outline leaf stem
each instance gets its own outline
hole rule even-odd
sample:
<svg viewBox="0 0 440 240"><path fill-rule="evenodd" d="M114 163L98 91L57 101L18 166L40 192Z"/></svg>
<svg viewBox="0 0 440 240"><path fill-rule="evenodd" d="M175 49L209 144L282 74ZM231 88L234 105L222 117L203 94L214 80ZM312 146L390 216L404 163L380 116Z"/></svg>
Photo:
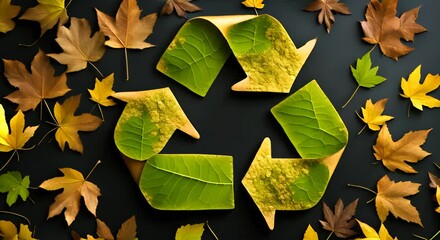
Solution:
<svg viewBox="0 0 440 240"><path fill-rule="evenodd" d="M440 234L440 230L438 231L437 231L435 235L428 240L432 240Z"/></svg>
<svg viewBox="0 0 440 240"><path fill-rule="evenodd" d="M428 239L419 235L413 234L412 234L414 237L425 240L429 240Z"/></svg>
<svg viewBox="0 0 440 240"><path fill-rule="evenodd" d="M38 41L39 43L40 38L41 40L42 35L40 35L40 37L34 41L34 42L30 44L26 44L20 43L19 46L27 47L31 47L34 46Z"/></svg>
<svg viewBox="0 0 440 240"><path fill-rule="evenodd" d="M103 112L101 107L100 104L97 103L99 111L101 115L101 116L103 123L105 121Z"/></svg>
<svg viewBox="0 0 440 240"><path fill-rule="evenodd" d="M90 171L86 177L85 180L87 180L90 176L91 174L95 169L101 162L101 160L98 160L94 166Z"/></svg>
<svg viewBox="0 0 440 240"><path fill-rule="evenodd" d="M40 145L45 138L52 132L58 129L58 127L56 127L52 129L46 133L43 137L38 143L37 145Z"/></svg>
<svg viewBox="0 0 440 240"><path fill-rule="evenodd" d="M359 89L360 87L360 85L357 86L357 87L350 97L347 101L342 107L343 108L345 108L352 99Z"/></svg>
<svg viewBox="0 0 440 240"><path fill-rule="evenodd" d="M59 127L59 124L56 119L52 113L52 112L49 107L46 100L44 98L43 101L45 104L47 109L50 114L50 115L54 121L57 127L58 125Z"/></svg>
<svg viewBox="0 0 440 240"><path fill-rule="evenodd" d="M358 135L360 135L366 127L368 125L366 124L365 124L362 129L358 132Z"/></svg>
<svg viewBox="0 0 440 240"><path fill-rule="evenodd" d="M16 149L7 161L0 169L1 172L9 163L13 158L14 156L17 152L17 151Z"/></svg>
<svg viewBox="0 0 440 240"><path fill-rule="evenodd" d="M327 240L329 240L333 234L334 232L333 231L331 232L330 233L326 239Z"/></svg>
<svg viewBox="0 0 440 240"><path fill-rule="evenodd" d="M347 184L347 186L352 187L358 188L369 191L370 192L376 195L377 195L377 192L374 191L366 187L358 185L352 184Z"/></svg>
<svg viewBox="0 0 440 240"><path fill-rule="evenodd" d="M0 210L0 213L8 214L20 217L26 220L29 226L30 224L31 226L31 223L29 219L24 216L20 214L8 211L6 211Z"/></svg>
<svg viewBox="0 0 440 240"><path fill-rule="evenodd" d="M129 70L128 55L127 48L124 48L125 56L126 73L126 79L128 82L129 78Z"/></svg>
<svg viewBox="0 0 440 240"><path fill-rule="evenodd" d="M219 239L212 229L211 228L208 223L208 221L206 221L206 225L209 230L216 240L220 240Z"/></svg>
<svg viewBox="0 0 440 240"><path fill-rule="evenodd" d="M254 7L255 14L258 16L259 15L256 8Z"/></svg>
<svg viewBox="0 0 440 240"><path fill-rule="evenodd" d="M432 163L439 169L440 169L440 166L436 163Z"/></svg>
<svg viewBox="0 0 440 240"><path fill-rule="evenodd" d="M72 1L73 0L71 0L66 4L65 9L67 9L68 8Z"/></svg>
<svg viewBox="0 0 440 240"><path fill-rule="evenodd" d="M88 61L88 62L98 73L102 78L104 77L102 73L92 62Z"/></svg>

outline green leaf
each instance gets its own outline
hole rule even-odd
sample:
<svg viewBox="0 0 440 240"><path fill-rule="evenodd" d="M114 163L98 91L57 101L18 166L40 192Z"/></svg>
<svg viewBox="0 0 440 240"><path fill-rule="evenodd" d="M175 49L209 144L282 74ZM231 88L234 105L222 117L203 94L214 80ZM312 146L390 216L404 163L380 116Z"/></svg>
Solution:
<svg viewBox="0 0 440 240"><path fill-rule="evenodd" d="M329 172L328 167L322 164L318 163L309 168L307 173L305 173L297 178L291 185L291 190L293 194L293 201L298 202L310 202L314 204L318 203L323 195L328 183L329 179Z"/></svg>
<svg viewBox="0 0 440 240"><path fill-rule="evenodd" d="M179 31L176 38L172 41L168 48L164 53L157 66L158 70L186 87L195 93L201 96L205 96L213 82L231 53L225 40L221 35L220 31L214 27L211 23L202 19L194 19L189 23L184 25Z"/></svg>
<svg viewBox="0 0 440 240"><path fill-rule="evenodd" d="M277 105L270 110L282 127L295 148L302 158L322 158L340 151L346 144L348 140L348 133L344 124L338 113L325 94L321 89L315 80L313 80L305 86Z"/></svg>
<svg viewBox="0 0 440 240"><path fill-rule="evenodd" d="M378 73L379 67L377 66L371 69L372 63L370 56L370 51L360 58L362 59L357 59L356 68L350 65L351 71L353 76L360 86L368 88L371 88L376 86L380 84L386 80L387 79L383 77L376 74Z"/></svg>
<svg viewBox="0 0 440 240"><path fill-rule="evenodd" d="M260 17L256 18L233 25L228 31L227 39L230 46L235 55L247 54L251 53L254 54L258 54L263 52L271 48L271 40L266 37L266 33L271 26L272 22L265 14Z"/></svg>
<svg viewBox="0 0 440 240"><path fill-rule="evenodd" d="M195 154L158 154L149 159L146 163L140 177L139 186L146 199L153 208L165 210L193 210L216 209L234 209L233 175L232 156L207 155Z"/></svg>
<svg viewBox="0 0 440 240"><path fill-rule="evenodd" d="M179 227L176 232L175 240L201 240L204 230L204 223L199 223L201 224L189 224Z"/></svg>
<svg viewBox="0 0 440 240"><path fill-rule="evenodd" d="M8 206L12 206L17 200L18 196L20 196L24 202L25 200L26 202L28 195L29 197L29 193L28 189L30 184L30 180L29 176L24 176L26 177L22 178L21 173L17 171L13 171L0 175L0 193L4 193L8 192L6 200Z"/></svg>

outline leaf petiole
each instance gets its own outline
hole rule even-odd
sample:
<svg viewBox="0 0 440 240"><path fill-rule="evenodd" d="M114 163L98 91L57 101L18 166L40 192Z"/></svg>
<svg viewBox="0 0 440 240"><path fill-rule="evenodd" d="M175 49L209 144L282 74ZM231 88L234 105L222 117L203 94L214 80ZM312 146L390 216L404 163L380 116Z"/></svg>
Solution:
<svg viewBox="0 0 440 240"><path fill-rule="evenodd" d="M125 56L126 73L126 79L128 82L129 78L129 70L128 55L127 48L124 48Z"/></svg>
<svg viewBox="0 0 440 240"><path fill-rule="evenodd" d="M327 240L329 240L333 234L335 232L333 231L331 232L330 233L326 239Z"/></svg>
<svg viewBox="0 0 440 240"><path fill-rule="evenodd" d="M211 228L208 223L208 221L206 221L206 225L209 230L216 240L220 240L219 239L212 229Z"/></svg>
<svg viewBox="0 0 440 240"><path fill-rule="evenodd" d="M357 86L357 87L350 97L347 101L342 107L343 108L345 108L355 95L359 89L360 87L360 85Z"/></svg>
<svg viewBox="0 0 440 240"><path fill-rule="evenodd" d="M18 155L17 150L14 150L13 154L12 154L5 164L0 168L0 171L2 171L9 163L13 158L15 155L16 153L18 157Z"/></svg>
<svg viewBox="0 0 440 240"><path fill-rule="evenodd" d="M85 180L87 180L90 176L91 174L95 169L101 162L101 160L98 160L94 166L90 171L86 177Z"/></svg>
<svg viewBox="0 0 440 240"><path fill-rule="evenodd" d="M102 78L104 77L102 73L96 66L96 64L95 66L92 62L88 61L88 62L98 73Z"/></svg>
<svg viewBox="0 0 440 240"><path fill-rule="evenodd" d="M377 195L377 192L373 191L373 190L363 186L352 184L347 184L347 186L352 187L358 188L369 191L370 192L376 195Z"/></svg>
<svg viewBox="0 0 440 240"><path fill-rule="evenodd" d="M26 220L29 226L30 224L31 226L31 223L29 219L24 216L20 214L8 211L6 211L0 210L0 213L13 215L16 216L20 217Z"/></svg>

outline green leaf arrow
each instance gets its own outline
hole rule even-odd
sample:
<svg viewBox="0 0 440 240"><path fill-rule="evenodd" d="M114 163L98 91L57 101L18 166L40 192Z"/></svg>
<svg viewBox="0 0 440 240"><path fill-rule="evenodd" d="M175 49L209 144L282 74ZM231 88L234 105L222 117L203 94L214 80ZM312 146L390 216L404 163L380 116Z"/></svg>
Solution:
<svg viewBox="0 0 440 240"><path fill-rule="evenodd" d="M21 173L17 171L13 171L0 175L0 193L4 193L8 192L6 200L8 206L12 206L17 200L18 196L20 196L24 202L25 201L26 201L29 195L29 191L28 190L30 182L29 176L24 176L26 177L22 178Z"/></svg>
<svg viewBox="0 0 440 240"><path fill-rule="evenodd" d="M323 195L330 179L340 159L348 141L348 132L342 120L329 100L319 86L315 80L311 82L274 107L271 111L284 130L294 146L302 158L296 159L272 159L270 139L265 138L242 182L256 204L266 221L270 229L274 228L276 210L306 210L317 204Z"/></svg>
<svg viewBox="0 0 440 240"><path fill-rule="evenodd" d="M288 93L299 72L315 45L316 39L309 41L302 48L297 48L280 22L269 15L237 15L233 16L220 16L198 17L190 20L185 23L162 56L157 65L157 69L200 96L205 96L222 67L232 51L248 77L231 87L235 91L279 92Z"/></svg>
<svg viewBox="0 0 440 240"><path fill-rule="evenodd" d="M116 145L122 154L132 159L144 161L161 151L177 128L178 129L197 139L200 137L197 131L193 126L183 111L169 88L159 89L135 92L118 92L112 96L128 103L127 104L116 125L114 135Z"/></svg>

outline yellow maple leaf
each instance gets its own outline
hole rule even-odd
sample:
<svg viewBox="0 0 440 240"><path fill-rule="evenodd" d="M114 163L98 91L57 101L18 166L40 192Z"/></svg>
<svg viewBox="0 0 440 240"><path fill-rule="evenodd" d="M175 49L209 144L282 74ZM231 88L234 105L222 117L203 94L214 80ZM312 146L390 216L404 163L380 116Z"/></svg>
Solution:
<svg viewBox="0 0 440 240"><path fill-rule="evenodd" d="M370 98L366 101L365 108L361 107L361 109L363 117L359 116L363 122L365 122L371 130L376 131L380 130L380 126L382 126L386 122L394 118L394 117L386 115L382 115L383 111L384 111L387 100L386 98L380 100L373 104Z"/></svg>
<svg viewBox="0 0 440 240"><path fill-rule="evenodd" d="M54 27L58 21L59 26L63 25L67 22L69 18L67 12L65 4L65 0L38 0L38 5L32 8L27 9L26 12L19 18L21 19L33 21L37 21L40 23L41 31L40 37L48 30Z"/></svg>
<svg viewBox="0 0 440 240"><path fill-rule="evenodd" d="M428 74L425 79L421 85L419 82L421 78L421 64L409 75L408 82L403 77L401 80L401 87L403 91L403 94L400 94L402 97L409 98L413 106L419 110L423 111L423 106L430 107L428 108L440 107L440 100L426 94L436 89L440 86L440 77L437 73L436 75Z"/></svg>
<svg viewBox="0 0 440 240"><path fill-rule="evenodd" d="M260 9L264 8L263 0L246 0L241 3L247 7Z"/></svg>
<svg viewBox="0 0 440 240"><path fill-rule="evenodd" d="M308 226L306 230L304 235L303 240L319 240L317 232L310 226L312 225L308 225Z"/></svg>
<svg viewBox="0 0 440 240"><path fill-rule="evenodd" d="M68 168L61 168L60 171L65 175L62 177L56 177L45 181L38 187L51 191L60 189L64 189L63 192L57 195L54 202L49 209L48 219L59 214L65 209L64 215L69 226L75 219L80 209L81 196L83 197L86 207L92 214L96 216L96 210L98 203L98 196L101 196L100 190L97 185L84 179L82 173L74 169Z"/></svg>
<svg viewBox="0 0 440 240"><path fill-rule="evenodd" d="M16 227L12 222L3 220L0 220L0 236L1 236L3 240L38 240L32 237L32 233L29 229L28 225L20 224L20 229L18 233Z"/></svg>
<svg viewBox="0 0 440 240"><path fill-rule="evenodd" d="M370 226L369 225L358 220L357 221L362 231L365 236L365 238L356 238L356 240L397 240L397 237L393 239L390 235L388 231L384 225L382 223L381 225L378 233Z"/></svg>
<svg viewBox="0 0 440 240"><path fill-rule="evenodd" d="M24 114L19 110L15 116L10 120L10 129L9 131L5 116L5 112L3 107L0 103L0 152L8 152L13 151L22 150L27 141L33 136L38 126L29 126L25 128L25 123Z"/></svg>
<svg viewBox="0 0 440 240"><path fill-rule="evenodd" d="M94 131L101 125L102 121L101 119L91 114L87 113L83 113L80 115L76 116L75 113L78 107L79 107L81 95L73 96L65 100L63 104L56 103L54 109L54 113L56 124L58 128L55 134L55 138L59 145L63 151L66 143L68 143L69 148L76 151L83 153L83 146L81 140L79 136L78 131Z"/></svg>
<svg viewBox="0 0 440 240"><path fill-rule="evenodd" d="M111 99L107 98L109 97L116 92L111 88L113 88L114 78L114 73L112 73L101 81L97 79L95 79L95 86L93 90L92 89L88 89L89 92L91 96L91 100L99 104L100 105L108 107L109 106L113 106L117 103Z"/></svg>
<svg viewBox="0 0 440 240"><path fill-rule="evenodd" d="M385 124L379 133L377 138L376 143L373 147L375 159L381 161L390 171L394 171L397 169L401 170L407 173L417 173L417 171L407 164L405 161L415 163L423 159L431 153L425 151L420 147L426 140L427 136L432 129L425 130L411 131L405 134L402 138L395 142L394 142L386 124Z"/></svg>
<svg viewBox="0 0 440 240"><path fill-rule="evenodd" d="M0 32L1 32L5 33L14 29L15 27L15 22L11 19L17 16L20 11L21 8L19 6L11 5L11 0L0 0Z"/></svg>
<svg viewBox="0 0 440 240"><path fill-rule="evenodd" d="M397 182L391 181L387 175L386 175L377 182L377 195L375 200L377 213L381 222L385 221L390 211L396 218L400 218L409 222L416 223L423 227L420 216L416 208L411 204L410 200L403 198L407 196L413 195L419 192L419 188L421 184L415 183L408 181L401 181Z"/></svg>

